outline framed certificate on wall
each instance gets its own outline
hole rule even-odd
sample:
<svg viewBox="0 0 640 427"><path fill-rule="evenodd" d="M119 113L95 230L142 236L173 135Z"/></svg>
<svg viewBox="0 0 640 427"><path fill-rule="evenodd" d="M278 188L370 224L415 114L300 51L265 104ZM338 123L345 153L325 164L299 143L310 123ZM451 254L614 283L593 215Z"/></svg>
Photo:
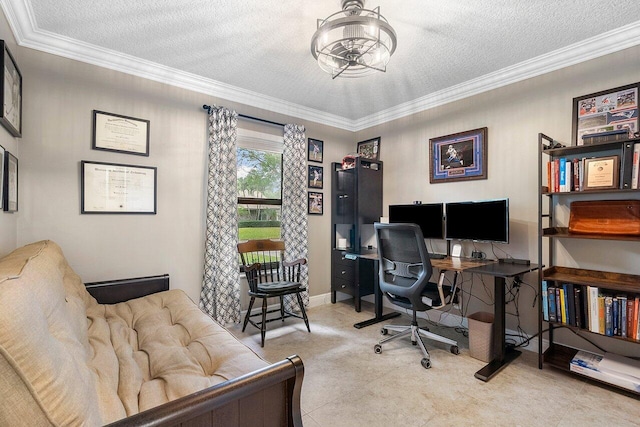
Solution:
<svg viewBox="0 0 640 427"><path fill-rule="evenodd" d="M145 156L149 156L149 120L140 119L116 114L93 110L93 140L92 149L103 150Z"/></svg>
<svg viewBox="0 0 640 427"><path fill-rule="evenodd" d="M157 188L157 167L138 166L97 162L81 161L81 213L126 214L156 214L157 202L156 198Z"/></svg>

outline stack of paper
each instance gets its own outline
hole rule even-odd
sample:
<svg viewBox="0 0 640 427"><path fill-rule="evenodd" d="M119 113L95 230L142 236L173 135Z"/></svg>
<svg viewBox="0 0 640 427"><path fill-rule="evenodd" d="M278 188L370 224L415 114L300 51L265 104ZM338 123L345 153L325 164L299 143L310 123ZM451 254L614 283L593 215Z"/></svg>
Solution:
<svg viewBox="0 0 640 427"><path fill-rule="evenodd" d="M637 392L640 392L640 361L611 353L605 353L604 356L579 350L570 363L570 370L595 379Z"/></svg>

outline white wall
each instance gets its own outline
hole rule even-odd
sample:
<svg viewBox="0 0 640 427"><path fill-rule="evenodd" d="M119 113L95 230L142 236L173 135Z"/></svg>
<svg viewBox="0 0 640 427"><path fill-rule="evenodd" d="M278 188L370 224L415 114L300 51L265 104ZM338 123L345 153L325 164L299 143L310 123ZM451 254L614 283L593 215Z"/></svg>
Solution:
<svg viewBox="0 0 640 427"><path fill-rule="evenodd" d="M204 217L206 162L206 113L202 108L202 104L224 105L245 114L284 123L299 123L306 126L306 136L324 140L325 167L351 149L352 133L298 120L121 73L29 49L20 49L19 64L24 76L24 136L20 142L20 210L16 215L17 229L10 224L5 228L14 236L2 249L2 255L17 246L43 239L52 239L60 245L73 268L86 282L169 273L172 287L185 290L193 300L198 300L201 286L204 245ZM158 215L124 215L80 214L80 160L107 162L158 167ZM91 149L93 109L150 120L150 157L100 151ZM312 296L328 292L329 246L330 211L327 206L324 216L309 216L310 291ZM325 182L324 192L327 198L331 182ZM1 215L3 221L11 216Z"/></svg>

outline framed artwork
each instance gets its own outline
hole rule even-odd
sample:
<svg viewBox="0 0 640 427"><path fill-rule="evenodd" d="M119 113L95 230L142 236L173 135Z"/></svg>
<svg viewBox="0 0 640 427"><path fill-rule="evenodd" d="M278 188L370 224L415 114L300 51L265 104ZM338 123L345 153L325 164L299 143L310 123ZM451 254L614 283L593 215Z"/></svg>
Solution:
<svg viewBox="0 0 640 427"><path fill-rule="evenodd" d="M308 167L308 188L314 188L323 189L323 167L310 165Z"/></svg>
<svg viewBox="0 0 640 427"><path fill-rule="evenodd" d="M156 214L157 198L157 167L138 166L97 162L81 161L81 213L124 214Z"/></svg>
<svg viewBox="0 0 640 427"><path fill-rule="evenodd" d="M439 183L468 180L487 179L487 137L488 129L485 127L454 134L430 139L430 183Z"/></svg>
<svg viewBox="0 0 640 427"><path fill-rule="evenodd" d="M116 114L93 110L93 129L92 148L98 150L114 151L115 152L145 156L149 156L149 129L150 121Z"/></svg>
<svg viewBox="0 0 640 427"><path fill-rule="evenodd" d="M584 159L584 179L583 190L617 189L619 185L618 179L619 177L619 155L603 157Z"/></svg>
<svg viewBox="0 0 640 427"><path fill-rule="evenodd" d="M308 214L315 215L323 215L323 193L319 192L308 192Z"/></svg>
<svg viewBox="0 0 640 427"><path fill-rule="evenodd" d="M375 138L363 141L357 143L357 154L361 157L367 159L375 160L379 160L380 148L380 144L381 138L377 137Z"/></svg>
<svg viewBox="0 0 640 427"><path fill-rule="evenodd" d="M22 76L16 63L5 42L0 40L3 52L2 57L2 62L3 78L0 84L0 90L3 101L3 105L0 117L0 123L7 129L9 133L15 137L22 137Z"/></svg>
<svg viewBox="0 0 640 427"><path fill-rule="evenodd" d="M573 98L572 145L583 146L583 136L604 133L613 134L622 133L622 139L630 138L639 131L639 118L638 99L640 83L632 84Z"/></svg>
<svg viewBox="0 0 640 427"><path fill-rule="evenodd" d="M323 141L315 139L308 138L308 161L322 163L323 161Z"/></svg>
<svg viewBox="0 0 640 427"><path fill-rule="evenodd" d="M18 211L18 159L9 152L4 150L4 164L3 195L3 210L6 212L14 212Z"/></svg>
<svg viewBox="0 0 640 427"><path fill-rule="evenodd" d="M5 152L4 148L0 145L0 210L3 210L4 206L4 174L5 156Z"/></svg>

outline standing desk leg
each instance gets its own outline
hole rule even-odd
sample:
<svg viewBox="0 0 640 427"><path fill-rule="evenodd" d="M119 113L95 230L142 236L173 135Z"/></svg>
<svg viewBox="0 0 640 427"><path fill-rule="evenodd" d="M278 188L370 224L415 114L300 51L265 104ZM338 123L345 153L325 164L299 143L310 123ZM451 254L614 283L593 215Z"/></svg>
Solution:
<svg viewBox="0 0 640 427"><path fill-rule="evenodd" d="M393 318L400 316L401 312L393 311L383 315L383 301L384 297L380 289L379 284L379 279L377 275L378 263L377 259L374 263L374 270L376 273L374 276L374 281L375 317L355 324L354 323L354 327L358 329L387 320Z"/></svg>
<svg viewBox="0 0 640 427"><path fill-rule="evenodd" d="M505 277L494 276L494 312L493 335L493 342L492 344L494 357L492 361L475 373L475 377L486 382L498 373L502 369L522 353L514 348L507 351L505 334L506 330L506 312L505 299L506 281Z"/></svg>

